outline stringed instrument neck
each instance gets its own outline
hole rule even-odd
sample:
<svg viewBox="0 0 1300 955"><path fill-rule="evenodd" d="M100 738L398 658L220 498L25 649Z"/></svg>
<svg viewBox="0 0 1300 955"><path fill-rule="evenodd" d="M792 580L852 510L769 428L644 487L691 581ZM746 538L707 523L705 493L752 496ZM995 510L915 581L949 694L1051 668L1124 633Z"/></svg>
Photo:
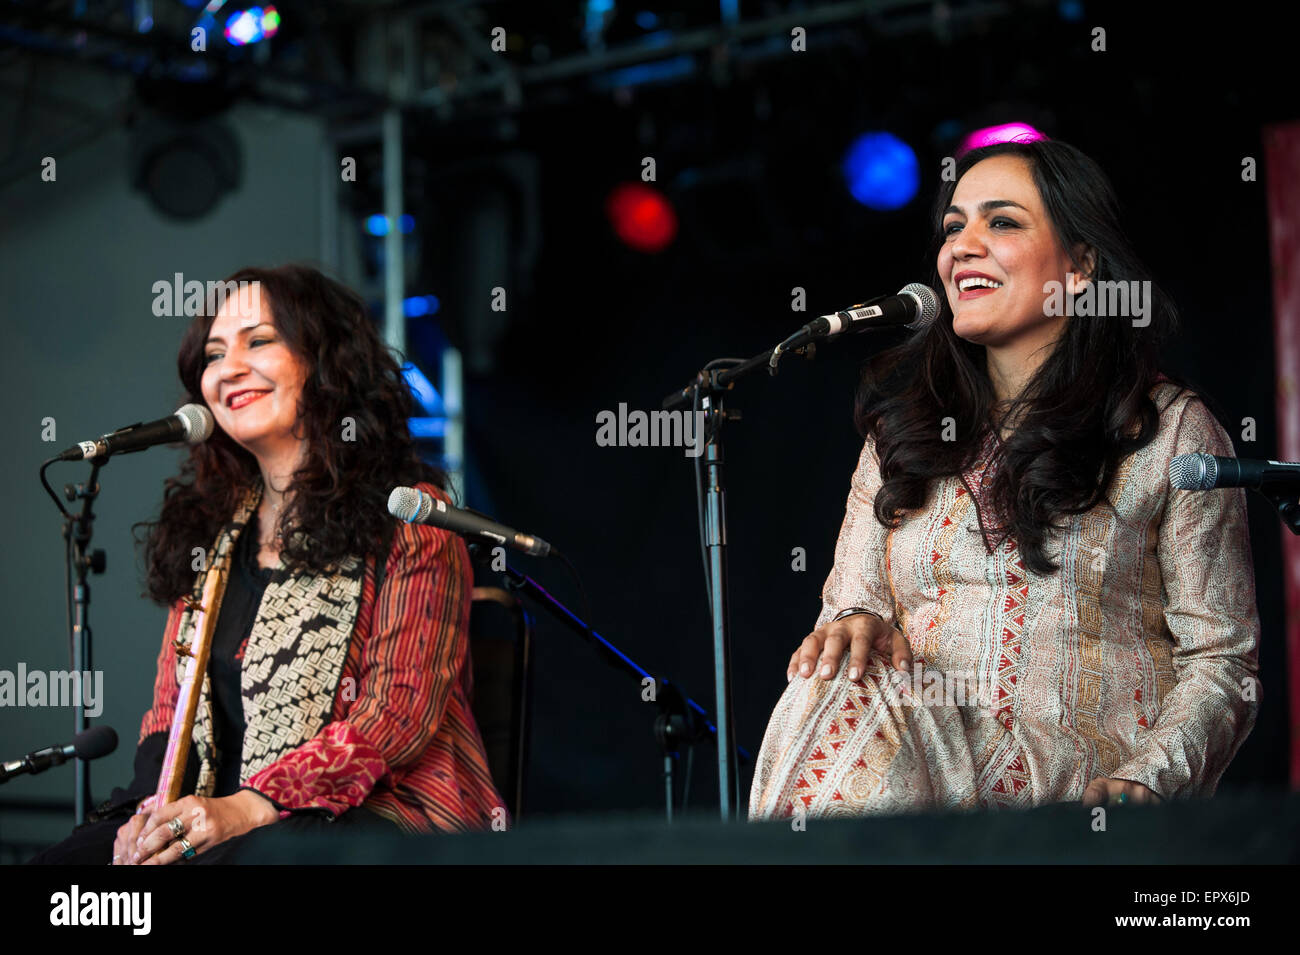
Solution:
<svg viewBox="0 0 1300 955"><path fill-rule="evenodd" d="M205 576L202 594L197 605L190 603L194 622L194 640L188 645L181 644L178 633L176 652L187 661L179 689L174 717L172 722L155 800L156 806L162 806L179 798L185 775L192 734L216 625L228 578L229 555L217 554Z"/></svg>

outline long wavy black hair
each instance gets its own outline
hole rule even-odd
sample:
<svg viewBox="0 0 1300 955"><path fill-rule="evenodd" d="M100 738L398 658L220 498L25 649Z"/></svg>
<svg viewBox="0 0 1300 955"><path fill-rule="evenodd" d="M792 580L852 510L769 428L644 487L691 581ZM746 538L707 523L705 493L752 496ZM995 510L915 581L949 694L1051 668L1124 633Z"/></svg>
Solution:
<svg viewBox="0 0 1300 955"><path fill-rule="evenodd" d="M402 375L398 361L382 340L360 296L310 266L293 264L270 268L243 268L224 282L259 281L262 300L287 347L309 370L299 402L296 435L307 439L306 455L291 481L292 498L280 517L279 530L286 536L281 556L289 572L329 570L345 557L379 554L392 531L386 503L392 487L427 482L446 488L446 473L421 460L408 430L408 418L417 412L414 398ZM133 525L149 529L142 545L147 572L146 596L164 606L190 593L194 584L193 547L209 548L247 490L261 475L256 458L218 427L207 441L193 446L177 477L167 478L159 519ZM178 370L186 401L206 405L201 388L207 335L216 311L213 302L187 328L178 353Z"/></svg>
<svg viewBox="0 0 1300 955"><path fill-rule="evenodd" d="M1066 515L1082 513L1109 501L1106 494L1121 461L1156 437L1160 414L1150 394L1161 373L1156 367L1160 346L1177 328L1177 310L1136 255L1120 226L1116 193L1098 163L1060 140L1000 143L972 150L958 159L955 177L941 188L934 207L931 285L940 293L941 313L927 331L877 356L867 366L858 392L855 419L861 435L874 437L884 482L873 505L879 522L896 528L904 511L924 507L932 479L956 475L974 463L990 425L1015 422L1014 431L1001 448L1001 466L988 489L1003 539L1014 537L1026 568L1045 576L1059 569L1047 552L1046 539ZM1057 239L1080 275L1089 273L1071 252L1080 244L1096 253L1091 280L1151 282L1149 325L1136 328L1129 318L1071 315L1052 351L1016 398L999 406L986 366L984 347L958 337L936 261L944 239L942 220L961 177L980 161L1005 154L1026 160ZM944 440L942 420L955 420L956 440Z"/></svg>

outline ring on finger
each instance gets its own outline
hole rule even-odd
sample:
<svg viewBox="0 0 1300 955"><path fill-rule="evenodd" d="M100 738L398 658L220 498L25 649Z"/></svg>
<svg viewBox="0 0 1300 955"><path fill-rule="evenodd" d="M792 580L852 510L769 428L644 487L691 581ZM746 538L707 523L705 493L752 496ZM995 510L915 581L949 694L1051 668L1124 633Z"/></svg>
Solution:
<svg viewBox="0 0 1300 955"><path fill-rule="evenodd" d="M1128 794L1124 792L1121 792L1116 794L1111 794L1108 801L1110 805L1123 805L1127 803L1129 799Z"/></svg>
<svg viewBox="0 0 1300 955"><path fill-rule="evenodd" d="M182 854L183 858L188 859L192 858L196 855L196 851L186 838L183 837L179 839L179 844L182 849Z"/></svg>
<svg viewBox="0 0 1300 955"><path fill-rule="evenodd" d="M178 816L168 821L167 826L174 838L181 838L185 833L185 829L182 817Z"/></svg>

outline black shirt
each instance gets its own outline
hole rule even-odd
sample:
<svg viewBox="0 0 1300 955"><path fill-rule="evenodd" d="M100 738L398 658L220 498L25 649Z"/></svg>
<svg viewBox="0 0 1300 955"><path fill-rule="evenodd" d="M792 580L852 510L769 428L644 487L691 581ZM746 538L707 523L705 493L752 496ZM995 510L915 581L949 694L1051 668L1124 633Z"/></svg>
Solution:
<svg viewBox="0 0 1300 955"><path fill-rule="evenodd" d="M243 739L246 727L242 705L241 678L244 653L254 620L273 570L257 566L258 519L254 513L237 541L209 657L209 671L212 695L215 741L221 757L215 768L216 785L213 795L219 797L231 795L239 789Z"/></svg>

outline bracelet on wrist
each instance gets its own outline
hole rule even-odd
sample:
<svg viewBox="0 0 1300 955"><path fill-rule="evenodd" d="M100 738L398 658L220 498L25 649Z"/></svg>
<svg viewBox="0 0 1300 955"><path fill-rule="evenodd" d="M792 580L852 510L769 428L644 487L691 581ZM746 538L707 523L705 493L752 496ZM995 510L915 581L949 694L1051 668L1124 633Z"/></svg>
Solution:
<svg viewBox="0 0 1300 955"><path fill-rule="evenodd" d="M850 607L841 611L833 618L832 622L837 622L849 616L860 614L869 614L878 618L884 621L884 618L878 613L867 608L857 607Z"/></svg>
<svg viewBox="0 0 1300 955"><path fill-rule="evenodd" d="M855 607L851 607L841 611L833 618L831 622L837 622L850 616L863 613L872 615L883 622L890 623L883 616L876 612L867 608ZM890 625L900 633L904 632L899 623L896 621Z"/></svg>

